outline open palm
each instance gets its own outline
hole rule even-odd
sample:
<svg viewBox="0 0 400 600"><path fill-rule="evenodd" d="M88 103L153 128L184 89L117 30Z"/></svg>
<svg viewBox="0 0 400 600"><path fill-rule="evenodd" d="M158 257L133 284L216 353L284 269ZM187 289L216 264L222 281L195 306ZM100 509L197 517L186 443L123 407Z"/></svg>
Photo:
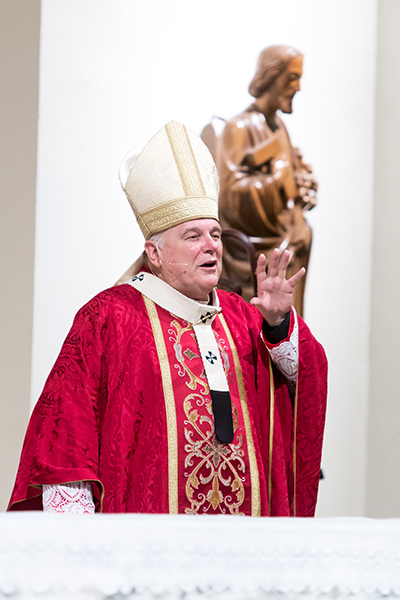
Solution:
<svg viewBox="0 0 400 600"><path fill-rule="evenodd" d="M293 291L295 286L305 274L305 270L303 267L289 279L286 279L286 272L289 262L290 256L290 252L286 250L281 254L280 250L276 248L272 253L267 271L266 269L267 261L265 255L261 254L258 259L257 266L257 275L258 295L250 300L250 303L257 307L260 311L263 317L270 326L276 326L280 324L293 303Z"/></svg>

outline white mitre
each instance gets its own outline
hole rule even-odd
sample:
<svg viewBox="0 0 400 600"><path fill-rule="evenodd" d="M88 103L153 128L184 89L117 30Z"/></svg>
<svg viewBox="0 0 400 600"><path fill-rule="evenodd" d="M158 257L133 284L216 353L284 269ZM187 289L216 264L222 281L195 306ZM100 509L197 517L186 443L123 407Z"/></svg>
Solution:
<svg viewBox="0 0 400 600"><path fill-rule="evenodd" d="M131 205L142 232L146 240L156 233L194 219L205 218L218 219L219 178L215 164L208 149L199 137L179 122L171 121L155 134L145 146L133 148L124 159L120 168L120 179L122 187Z"/></svg>

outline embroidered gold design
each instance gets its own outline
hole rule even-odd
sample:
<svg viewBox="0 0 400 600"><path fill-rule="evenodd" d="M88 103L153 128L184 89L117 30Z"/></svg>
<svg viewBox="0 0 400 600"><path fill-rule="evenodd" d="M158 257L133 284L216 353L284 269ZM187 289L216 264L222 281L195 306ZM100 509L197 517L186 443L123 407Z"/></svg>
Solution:
<svg viewBox="0 0 400 600"><path fill-rule="evenodd" d="M226 343L224 339L221 338L216 340L220 351L223 363L225 375L227 379L231 379L227 376L229 376L230 368L229 355L228 355Z"/></svg>
<svg viewBox="0 0 400 600"><path fill-rule="evenodd" d="M155 341L161 372L166 413L168 448L168 479L169 501L169 512L172 514L178 514L178 454L177 429L175 403L168 357L161 326L157 311L154 302L145 296L142 297L144 301L149 317Z"/></svg>
<svg viewBox="0 0 400 600"><path fill-rule="evenodd" d="M230 514L241 514L240 509L245 497L245 488L244 488L246 465L244 458L243 439L240 428L237 406L232 405L233 426L235 435L234 442L230 444L221 444L216 440L211 399L209 395L209 386L203 368L201 356L188 347L184 349L185 336L189 336L190 344L197 343L191 326L173 319L168 330L168 341L173 344L176 361L175 367L178 371L178 376L184 377L184 383L192 391L183 400L185 446L184 476L186 480L186 496L190 504L185 509L186 514L208 513L210 510ZM224 361L224 366L229 369L229 359L225 342L216 335L218 348ZM190 368L184 359L194 361ZM203 372L198 376L199 369Z"/></svg>
<svg viewBox="0 0 400 600"><path fill-rule="evenodd" d="M140 213L135 213L139 225L147 239L150 235L164 230L167 228L198 218L216 218L217 208L217 201L203 194L199 196L193 196L189 198L182 197L165 202Z"/></svg>
<svg viewBox="0 0 400 600"><path fill-rule="evenodd" d="M261 516L261 503L259 477L257 462L248 409L244 384L238 353L231 334L223 314L215 318L219 318L232 351L239 391L245 427L250 468L251 487L252 491L251 506L251 512L252 516Z"/></svg>
<svg viewBox="0 0 400 600"><path fill-rule="evenodd" d="M209 394L209 387L207 381L196 376L187 366L184 359L185 352L182 351L181 339L183 334L188 331L192 330L192 326L190 325L184 328L181 327L178 321L175 320L171 322L172 328L167 331L170 336L169 340L173 343L176 358L181 366L176 365L179 377L184 377L186 373L189 377L189 382L186 382L187 387L192 390L195 390L198 383L202 388L200 393Z"/></svg>
<svg viewBox="0 0 400 600"><path fill-rule="evenodd" d="M195 155L192 148L186 127L180 123L172 121L165 126L165 130L169 141L181 182L185 196L206 196L205 187L200 172Z"/></svg>
<svg viewBox="0 0 400 600"><path fill-rule="evenodd" d="M216 473L214 473L212 490L208 491L207 498L208 502L212 505L213 509L215 510L219 504L223 502L223 496L219 489L218 481L218 477Z"/></svg>
<svg viewBox="0 0 400 600"><path fill-rule="evenodd" d="M197 357L198 359L199 357L199 355L193 352L188 348L182 353L190 360Z"/></svg>
<svg viewBox="0 0 400 600"><path fill-rule="evenodd" d="M186 489L186 494L191 506L185 510L185 514L197 514L202 507L202 512L208 512L210 507L223 513L240 514L239 510L244 500L245 494L243 482L244 478L238 472L245 473L244 453L242 446L242 435L237 436L235 443L225 445L218 442L215 438L211 406L208 399L200 394L191 394L184 400L185 422L185 436L187 443L184 448L187 453L185 461L185 469L194 468L192 472L184 472L187 478ZM195 406L205 407L210 416L204 415L200 416ZM199 490L200 485L211 485L211 487L206 494ZM231 489L227 494L226 488ZM236 415L236 427L237 429L237 413Z"/></svg>

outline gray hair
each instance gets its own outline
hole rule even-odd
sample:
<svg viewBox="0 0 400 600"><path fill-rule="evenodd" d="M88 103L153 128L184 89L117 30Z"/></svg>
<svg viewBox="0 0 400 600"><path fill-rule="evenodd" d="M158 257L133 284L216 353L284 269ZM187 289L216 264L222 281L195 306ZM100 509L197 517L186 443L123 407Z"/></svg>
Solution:
<svg viewBox="0 0 400 600"><path fill-rule="evenodd" d="M164 246L165 240L165 235L167 230L163 230L163 231L151 235L148 241L152 241L155 245L158 251L162 250Z"/></svg>

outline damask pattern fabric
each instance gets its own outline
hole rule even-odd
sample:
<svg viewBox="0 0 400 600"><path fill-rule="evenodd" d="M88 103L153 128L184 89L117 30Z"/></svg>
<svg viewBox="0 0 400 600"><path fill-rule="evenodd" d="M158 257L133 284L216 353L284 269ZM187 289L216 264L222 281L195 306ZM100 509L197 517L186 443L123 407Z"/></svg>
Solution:
<svg viewBox="0 0 400 600"><path fill-rule="evenodd" d="M185 383L189 389L194 390L199 387L197 393L189 393L184 400L184 436L188 443L184 446L186 453L183 462L187 479L185 490L191 506L185 509L185 514L207 513L211 506L214 512L218 506L220 513L240 514L245 497L244 485L249 476L243 448L243 424L239 424L239 415L236 405L233 405L235 438L231 444L221 444L215 439L212 407L209 401L209 389L202 370L199 354L192 336L185 335L192 327L181 328L178 320L173 319L167 334L175 353L179 377L189 379ZM90 484L86 482L76 482L72 484L43 486L43 507L45 512L70 512L81 513L94 512L93 497ZM298 330L297 319L294 314L289 332L289 340L283 341L279 344L271 345L263 339L275 363L285 377L292 381L297 375L298 349ZM224 367L225 375L229 375L232 358L225 340L217 335L217 343ZM209 483L206 493L201 489ZM200 377L193 374L196 369ZM202 478L203 485L199 485Z"/></svg>
<svg viewBox="0 0 400 600"><path fill-rule="evenodd" d="M42 510L42 486L75 481L92 482L96 511L165 513L170 511L168 481L169 432L172 425L177 431L178 512L195 512L244 514L313 516L318 485L326 396L326 362L324 351L299 318L299 373L296 418L284 377L273 367L275 392L272 410L270 405L269 356L261 337L261 316L257 310L234 294L218 292L222 313L215 318L213 326L227 373L234 408L235 438L229 447L216 447L213 439L210 400L193 333L184 321L157 307L168 360L160 363L151 323L146 311L143 296L129 285L121 285L100 293L79 311L32 415L25 441L16 483L9 506L10 510ZM165 395L161 374L165 369L171 373L176 411L175 423L166 412ZM272 439L269 424L272 415L274 425ZM254 500L258 493L259 507Z"/></svg>

